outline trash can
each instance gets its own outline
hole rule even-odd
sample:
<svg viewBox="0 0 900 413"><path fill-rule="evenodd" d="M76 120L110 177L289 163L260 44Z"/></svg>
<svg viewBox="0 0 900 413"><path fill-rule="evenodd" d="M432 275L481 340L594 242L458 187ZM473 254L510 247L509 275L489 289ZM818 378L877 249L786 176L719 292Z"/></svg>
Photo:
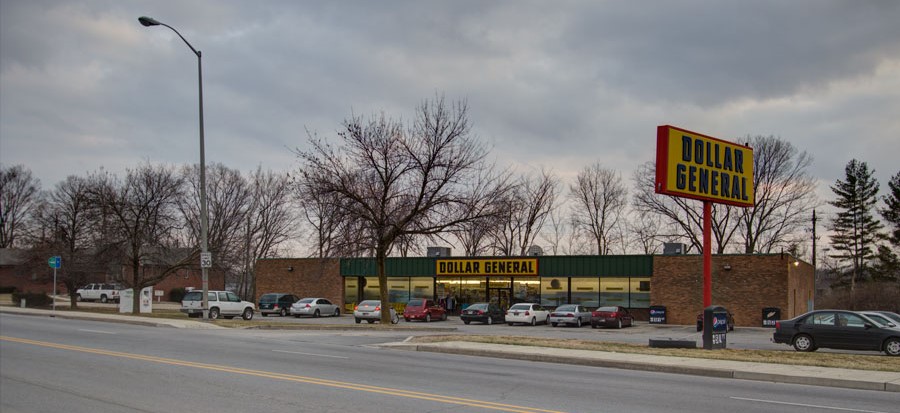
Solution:
<svg viewBox="0 0 900 413"><path fill-rule="evenodd" d="M767 307L762 309L762 327L769 327L774 328L776 321L781 319L780 308L774 307Z"/></svg>
<svg viewBox="0 0 900 413"><path fill-rule="evenodd" d="M667 324L666 307L664 306L649 306L649 324Z"/></svg>

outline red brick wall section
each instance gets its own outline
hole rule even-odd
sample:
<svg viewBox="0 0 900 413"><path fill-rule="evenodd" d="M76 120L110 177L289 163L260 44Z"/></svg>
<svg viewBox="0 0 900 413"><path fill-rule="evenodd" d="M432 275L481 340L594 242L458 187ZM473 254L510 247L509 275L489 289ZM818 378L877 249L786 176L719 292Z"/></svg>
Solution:
<svg viewBox="0 0 900 413"><path fill-rule="evenodd" d="M807 299L813 292L812 266L800 261L798 266L794 266L795 259L787 255L770 255L721 255L712 257L712 304L727 307L735 316L735 323L739 326L760 327L762 322L762 309L766 307L777 307L781 309L781 318L785 319L807 312ZM695 324L697 314L703 310L703 296L702 255L682 256L655 256L651 288L651 305L663 305L667 307L668 324ZM795 303L793 296L799 297Z"/></svg>
<svg viewBox="0 0 900 413"><path fill-rule="evenodd" d="M340 275L339 259L328 259L308 258L306 259L262 259L257 261L255 277L256 295L254 299L257 303L262 294L275 292L286 293L291 293L300 297L318 297L325 298L344 307L343 279Z"/></svg>

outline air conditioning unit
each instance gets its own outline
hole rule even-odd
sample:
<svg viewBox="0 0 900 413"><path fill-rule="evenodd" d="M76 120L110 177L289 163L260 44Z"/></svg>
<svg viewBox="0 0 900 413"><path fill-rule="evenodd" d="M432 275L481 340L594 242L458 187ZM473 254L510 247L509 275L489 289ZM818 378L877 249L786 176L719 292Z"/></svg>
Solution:
<svg viewBox="0 0 900 413"><path fill-rule="evenodd" d="M427 247L427 256L432 257L451 257L451 248L447 247Z"/></svg>
<svg viewBox="0 0 900 413"><path fill-rule="evenodd" d="M531 245L527 250L526 255L529 256L541 256L543 255L543 251L541 247L536 245Z"/></svg>
<svg viewBox="0 0 900 413"><path fill-rule="evenodd" d="M682 243L664 243L663 254L666 255L678 255L685 254L687 250L687 245Z"/></svg>

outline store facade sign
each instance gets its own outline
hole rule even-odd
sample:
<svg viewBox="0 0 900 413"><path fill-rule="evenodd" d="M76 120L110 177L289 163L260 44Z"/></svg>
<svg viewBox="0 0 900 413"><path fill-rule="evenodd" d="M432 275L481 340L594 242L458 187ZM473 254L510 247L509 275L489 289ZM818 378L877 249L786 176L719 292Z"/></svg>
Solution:
<svg viewBox="0 0 900 413"><path fill-rule="evenodd" d="M488 276L494 275L511 276L538 276L538 260L533 258L521 258L519 259L460 259L436 260L436 276L443 276L477 275Z"/></svg>
<svg viewBox="0 0 900 413"><path fill-rule="evenodd" d="M664 125L657 128L656 193L745 207L753 206L755 193L753 182L753 151L750 147L733 143L668 125Z"/></svg>

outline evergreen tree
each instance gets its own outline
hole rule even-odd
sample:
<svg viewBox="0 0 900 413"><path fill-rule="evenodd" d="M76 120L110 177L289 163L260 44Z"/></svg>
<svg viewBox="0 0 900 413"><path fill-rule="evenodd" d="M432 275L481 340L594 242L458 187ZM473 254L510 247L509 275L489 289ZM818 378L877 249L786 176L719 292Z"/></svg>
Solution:
<svg viewBox="0 0 900 413"><path fill-rule="evenodd" d="M883 198L887 208L880 211L882 216L889 224L892 228L888 238L895 247L900 247L900 171L891 178L888 184L890 192Z"/></svg>
<svg viewBox="0 0 900 413"><path fill-rule="evenodd" d="M838 180L831 188L838 198L828 203L839 209L829 228L835 233L831 238L831 244L836 253L832 257L850 263L850 287L851 295L855 288L856 281L866 274L866 264L874 255L875 242L881 237L880 231L884 226L874 218L873 211L877 202L878 185L877 181L873 176L874 171L870 171L866 163L852 159L845 168L845 181Z"/></svg>

